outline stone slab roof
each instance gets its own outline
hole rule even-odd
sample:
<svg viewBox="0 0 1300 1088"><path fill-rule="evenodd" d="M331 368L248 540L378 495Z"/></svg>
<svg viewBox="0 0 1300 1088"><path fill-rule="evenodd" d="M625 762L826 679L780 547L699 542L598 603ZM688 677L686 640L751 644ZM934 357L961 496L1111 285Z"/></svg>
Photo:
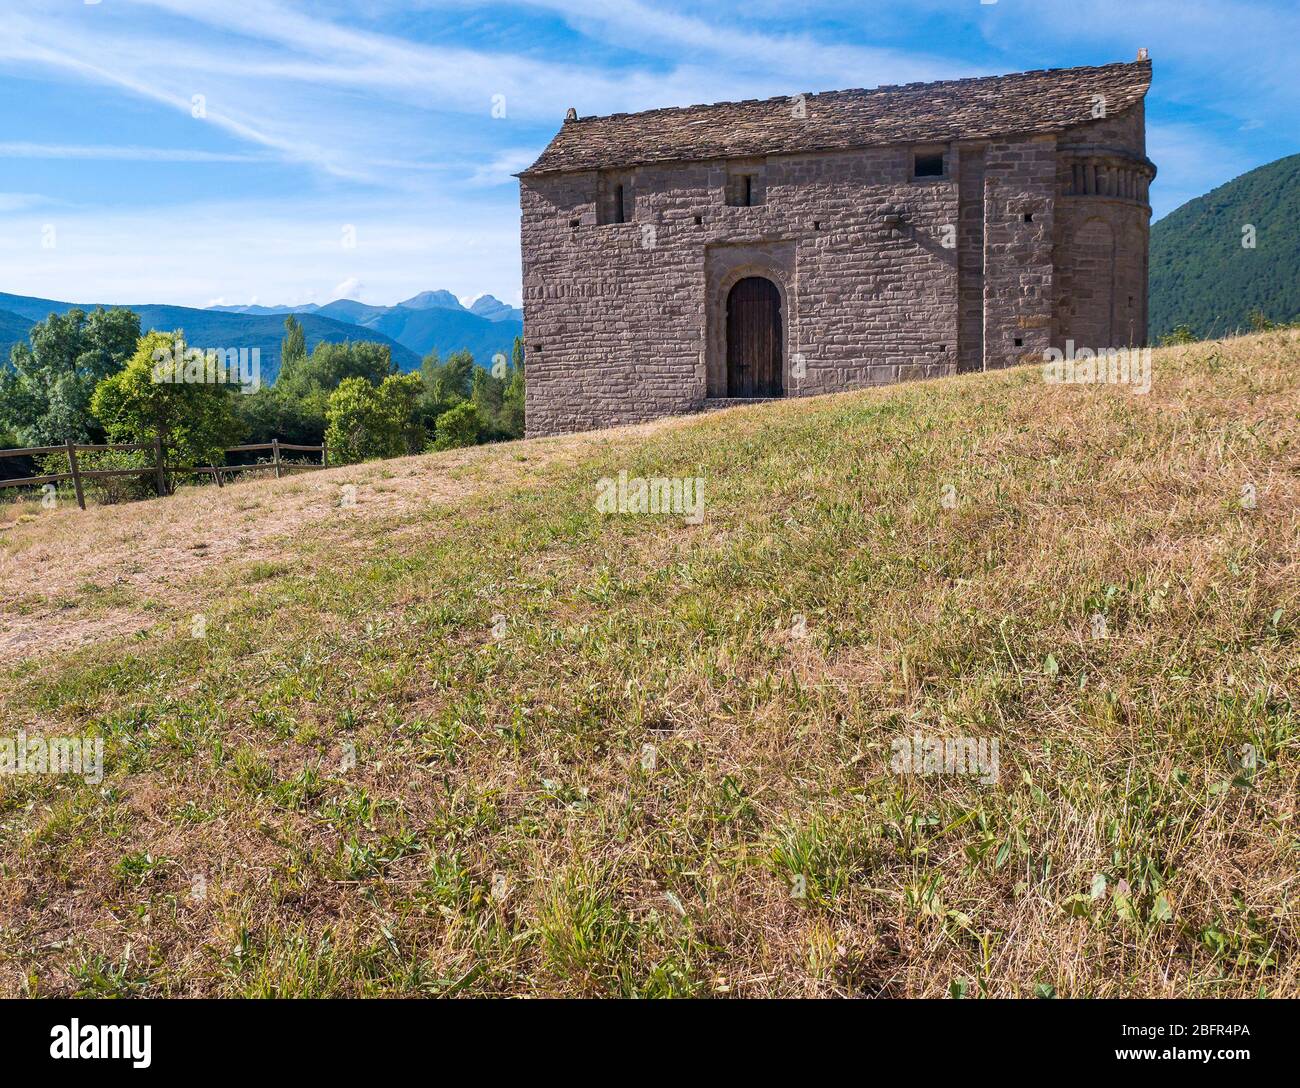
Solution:
<svg viewBox="0 0 1300 1088"><path fill-rule="evenodd" d="M1053 132L1093 121L1094 95L1104 95L1107 115L1118 114L1141 101L1150 86L1152 64L1147 60L1098 66L1042 70L995 76L803 95L806 118L794 117L796 96L661 109L567 120L537 161L523 175L610 168L680 160L707 160L848 149L898 143L921 143Z"/></svg>

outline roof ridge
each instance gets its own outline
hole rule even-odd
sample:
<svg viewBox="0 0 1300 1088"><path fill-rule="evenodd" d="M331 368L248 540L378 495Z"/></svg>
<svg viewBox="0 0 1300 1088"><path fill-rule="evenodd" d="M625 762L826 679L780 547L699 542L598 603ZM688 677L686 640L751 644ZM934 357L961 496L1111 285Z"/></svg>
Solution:
<svg viewBox="0 0 1300 1088"><path fill-rule="evenodd" d="M1146 60L1111 62L1107 64L1034 69L988 75L959 77L953 79L929 81L917 81L901 84L883 84L872 87L840 88L825 91L795 92L763 98L731 99L677 106L654 107L650 109L580 116L576 120L577 124L605 121L631 117L645 117L662 114L723 107L786 103L802 94L809 99L831 95L867 94L881 92L893 92L922 88L933 88L1034 76L1102 71L1112 69L1151 67L1152 61Z"/></svg>
<svg viewBox="0 0 1300 1088"><path fill-rule="evenodd" d="M963 77L956 79L788 94L767 98L724 101L576 118L573 110L539 157L522 175L608 168L661 162L743 158L764 155L843 150L903 142L990 138L1000 135L1057 132L1096 121L1107 113L1131 109L1145 97L1151 82L1151 61L1144 57L1134 61ZM1104 110L1095 112L1099 98Z"/></svg>

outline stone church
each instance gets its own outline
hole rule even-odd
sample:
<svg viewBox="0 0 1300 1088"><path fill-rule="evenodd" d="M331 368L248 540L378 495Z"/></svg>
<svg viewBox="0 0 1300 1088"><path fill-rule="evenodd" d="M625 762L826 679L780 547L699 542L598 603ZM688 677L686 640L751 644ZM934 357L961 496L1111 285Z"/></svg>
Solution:
<svg viewBox="0 0 1300 1088"><path fill-rule="evenodd" d="M1156 169L1145 153L1144 101L1152 70L1144 49L1134 62L581 118L573 110L536 163L520 174L528 432L530 436L602 427L747 400L811 394L1041 361L1048 347L1105 348L1144 344L1147 335L1148 187Z"/></svg>

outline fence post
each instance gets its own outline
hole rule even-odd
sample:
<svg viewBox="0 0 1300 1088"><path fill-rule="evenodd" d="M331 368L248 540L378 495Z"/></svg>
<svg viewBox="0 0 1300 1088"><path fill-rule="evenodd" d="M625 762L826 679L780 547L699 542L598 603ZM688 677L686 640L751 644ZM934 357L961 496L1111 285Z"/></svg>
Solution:
<svg viewBox="0 0 1300 1088"><path fill-rule="evenodd" d="M86 507L74 444L68 440L66 447L70 470L73 480L76 498L80 509L84 511Z"/></svg>
<svg viewBox="0 0 1300 1088"><path fill-rule="evenodd" d="M220 468L214 465L210 465L214 470L214 474L218 488L223 488L224 485Z"/></svg>
<svg viewBox="0 0 1300 1088"><path fill-rule="evenodd" d="M167 492L161 435L155 438L156 476L156 484L158 497L164 497Z"/></svg>
<svg viewBox="0 0 1300 1088"><path fill-rule="evenodd" d="M281 465L279 443L278 438L274 438L272 443L275 478L279 479L281 476Z"/></svg>
<svg viewBox="0 0 1300 1088"><path fill-rule="evenodd" d="M322 460L321 464L323 469L328 466L328 459L327 442L323 437L321 449Z"/></svg>

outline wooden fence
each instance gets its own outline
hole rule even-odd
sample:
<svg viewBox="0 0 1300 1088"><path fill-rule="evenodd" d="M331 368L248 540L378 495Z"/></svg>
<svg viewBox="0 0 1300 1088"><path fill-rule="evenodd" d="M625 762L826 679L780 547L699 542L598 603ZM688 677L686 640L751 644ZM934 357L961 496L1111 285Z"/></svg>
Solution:
<svg viewBox="0 0 1300 1088"><path fill-rule="evenodd" d="M278 479L287 468L317 470L328 466L326 445L297 445L274 440L269 443L251 444L228 448L225 454L264 451L271 451L271 461L242 465L178 467L165 464L160 440L150 444L78 444L69 442L58 446L16 449L0 449L0 459L27 456L32 457L63 453L68 459L68 471L64 472L14 479L0 479L0 488L19 486L34 486L72 480L78 505L82 511L86 509L83 481L128 476L152 476L158 496L170 494L168 475L207 474L213 475L219 488L224 486L224 477L229 474L261 470L272 471ZM139 468L86 470L79 466L77 454L102 451L149 451L153 453L153 464ZM320 465L285 461L280 457L283 451L321 454Z"/></svg>

